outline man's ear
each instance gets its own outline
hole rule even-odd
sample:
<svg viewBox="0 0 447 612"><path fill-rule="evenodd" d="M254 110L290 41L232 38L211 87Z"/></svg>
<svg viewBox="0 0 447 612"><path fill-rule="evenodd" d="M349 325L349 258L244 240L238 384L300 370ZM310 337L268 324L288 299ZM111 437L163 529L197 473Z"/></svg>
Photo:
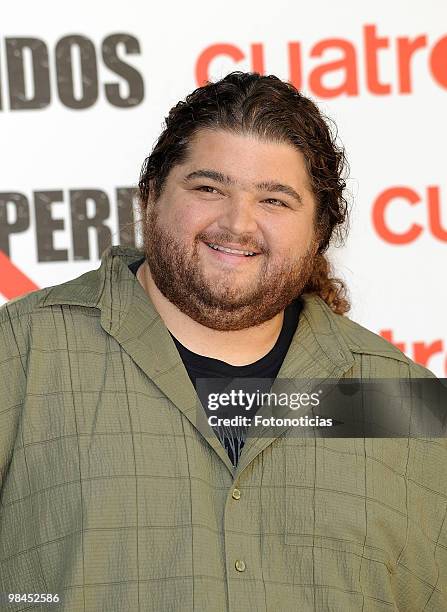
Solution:
<svg viewBox="0 0 447 612"><path fill-rule="evenodd" d="M316 227L315 234L314 238L318 246L317 247L316 253L321 254L327 250L328 246L327 226L323 223L322 223Z"/></svg>

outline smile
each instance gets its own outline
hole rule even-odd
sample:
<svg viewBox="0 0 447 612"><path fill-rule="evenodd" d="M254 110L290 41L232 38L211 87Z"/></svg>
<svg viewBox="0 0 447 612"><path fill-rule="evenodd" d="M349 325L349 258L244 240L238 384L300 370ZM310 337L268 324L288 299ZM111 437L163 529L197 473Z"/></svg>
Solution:
<svg viewBox="0 0 447 612"><path fill-rule="evenodd" d="M206 243L211 249L232 255L248 257L252 257L259 254L251 251L242 250L225 247L212 243Z"/></svg>

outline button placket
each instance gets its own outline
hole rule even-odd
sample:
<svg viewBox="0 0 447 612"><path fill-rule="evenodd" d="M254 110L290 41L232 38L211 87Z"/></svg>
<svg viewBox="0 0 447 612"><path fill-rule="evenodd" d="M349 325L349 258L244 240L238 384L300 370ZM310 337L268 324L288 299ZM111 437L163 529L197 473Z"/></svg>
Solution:
<svg viewBox="0 0 447 612"><path fill-rule="evenodd" d="M229 501L230 506L227 506L227 510L233 518L239 525L239 521L235 518L239 516L242 509L236 502L240 500L241 496L241 491L238 486L234 486L231 490L231 498ZM246 561L239 557L238 558L238 553L244 552L241 550L237 551L233 549L232 554L237 553L234 557L232 562L228 559L232 564L233 568L233 572L237 571L238 573L242 573L246 571L247 566ZM239 549L239 546L236 547Z"/></svg>
<svg viewBox="0 0 447 612"><path fill-rule="evenodd" d="M241 478L233 480L232 486L228 489L224 520L228 599L229 603L229 612L237 612L240 608L241 602L250 602L250 609L266 612L264 597L264 591L257 588L258 582L262 581L262 561L260 553L259 535L257 531L258 502L259 490L254 486L245 487L246 483L251 485L251 478L244 479L246 473ZM259 479L256 474L254 480L256 484Z"/></svg>

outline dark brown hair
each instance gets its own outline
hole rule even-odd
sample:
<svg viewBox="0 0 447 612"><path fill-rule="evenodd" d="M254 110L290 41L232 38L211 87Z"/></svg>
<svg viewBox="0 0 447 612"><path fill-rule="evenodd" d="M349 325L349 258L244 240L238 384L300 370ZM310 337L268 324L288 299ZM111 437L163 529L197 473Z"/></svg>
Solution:
<svg viewBox="0 0 447 612"><path fill-rule="evenodd" d="M281 143L290 143L303 154L310 180L310 186L316 200L316 230L319 246L313 272L303 292L318 294L335 313L344 314L350 309L346 287L342 280L331 277L331 265L324 253L335 240L342 242L347 232L348 206L345 196L347 164L343 147L336 143L337 133L332 131L333 122L325 116L312 101L301 93L291 84L283 81L273 75L264 76L257 73L246 73L235 71L215 83L209 82L195 90L171 109L165 120L166 125L142 167L139 183L139 204L143 211L146 207L149 195L156 201L160 197L168 175L172 167L185 161L188 153L188 145L197 131L201 129L223 129L239 134L249 134L265 140Z"/></svg>

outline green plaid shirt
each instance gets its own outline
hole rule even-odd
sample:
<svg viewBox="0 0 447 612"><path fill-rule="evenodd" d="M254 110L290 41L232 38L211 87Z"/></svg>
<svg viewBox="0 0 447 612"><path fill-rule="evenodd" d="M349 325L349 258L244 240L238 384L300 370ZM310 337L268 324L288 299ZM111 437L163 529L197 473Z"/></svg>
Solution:
<svg viewBox="0 0 447 612"><path fill-rule="evenodd" d="M197 396L168 330L128 265L143 254L134 248L113 246L103 253L100 268L63 284L34 292L0 307L0 593L59 594L60 603L39 608L78 611L230 612L363 611L447 611L447 439L299 438L279 427L271 437L248 437L236 469L215 435L204 436L196 426ZM343 316L335 315L319 297L305 295L299 325L278 377L313 379L434 377L386 341ZM2 605L5 610L27 610L40 605L21 602Z"/></svg>

